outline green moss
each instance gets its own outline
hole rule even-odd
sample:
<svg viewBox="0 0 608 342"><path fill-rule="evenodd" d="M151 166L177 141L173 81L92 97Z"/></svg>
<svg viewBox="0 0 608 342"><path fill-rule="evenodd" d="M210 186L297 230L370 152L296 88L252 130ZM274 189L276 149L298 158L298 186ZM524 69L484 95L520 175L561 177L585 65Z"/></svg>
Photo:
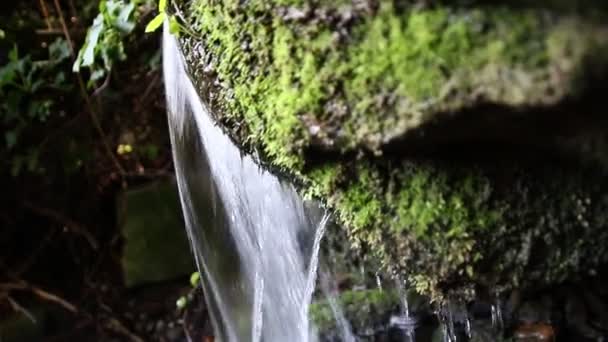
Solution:
<svg viewBox="0 0 608 342"><path fill-rule="evenodd" d="M216 118L239 145L258 154L262 161L304 181L306 196L320 198L335 210L339 222L347 229L353 246L370 248L388 270L406 274L419 291L437 296L445 289L473 283L518 285L532 263L541 267L527 278L549 283L607 258L578 250L589 243L573 237L587 230L574 214L558 187L542 177L523 181L519 174L508 179L520 187L504 189L501 172L476 165L455 166L448 163L409 161L390 161L370 156L369 151L380 156L383 145L442 115L488 102L517 107L549 105L579 93L582 79L589 76L589 65L606 65L608 44L597 15L592 19L571 14L524 7L434 5L393 7L393 1L379 1L378 8L362 9L345 2L289 0L275 1L232 1L190 0L189 21L200 37L184 38L183 43L201 95L213 84L213 98L208 98ZM556 200L549 211L563 229L543 231L549 221L538 214L543 212L544 195ZM552 251L527 242L548 239L557 243L558 236L574 243ZM585 195L591 191L584 179L574 178L572 187ZM532 260L526 248L536 248L542 261ZM604 215L599 215L595 227L605 227ZM599 213L604 206L600 200L594 208ZM527 204L517 206L523 195Z"/></svg>
<svg viewBox="0 0 608 342"><path fill-rule="evenodd" d="M399 299L396 291L368 290L354 290L340 293L337 299L337 303L344 312L345 316L352 326L355 331L386 322L389 315L397 309L399 305ZM310 308L310 316L315 325L323 335L333 329L337 329L336 319L327 300L320 300L313 303Z"/></svg>
<svg viewBox="0 0 608 342"><path fill-rule="evenodd" d="M386 140L404 133L431 119L436 113L466 107L480 100L517 105L545 104L555 102L572 90L572 79L584 70L567 67L581 65L582 59L606 44L595 32L596 27L578 19L552 16L535 9L513 9L501 6L464 8L443 6L394 8L391 1L381 1L373 14L350 8L348 3L319 3L317 7L326 8L326 18L316 18L306 3L301 1L277 1L218 2L206 0L192 0L190 13L193 30L199 33L209 60L197 68L211 67L225 90L218 92L226 106L218 115L240 142L258 151L266 162L298 174L305 165L304 152L309 148L315 134L323 134L326 148L342 151L363 148L378 149ZM352 24L342 27L331 22L340 20L341 10L352 13ZM294 20L284 13L290 10L301 12L306 19ZM338 104L348 111L347 115L337 115L333 104ZM562 72L562 78L550 77L556 69ZM321 133L311 133L312 126L318 126ZM193 60L195 66L202 62Z"/></svg>

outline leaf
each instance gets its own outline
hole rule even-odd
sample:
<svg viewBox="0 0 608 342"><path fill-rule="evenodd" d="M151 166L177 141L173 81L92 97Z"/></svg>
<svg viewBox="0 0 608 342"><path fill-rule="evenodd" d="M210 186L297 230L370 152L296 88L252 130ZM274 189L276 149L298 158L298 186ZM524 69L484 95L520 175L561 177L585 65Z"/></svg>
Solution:
<svg viewBox="0 0 608 342"><path fill-rule="evenodd" d="M82 62L82 66L89 66L93 64L95 55L95 49L97 45L100 35L104 28L104 23L102 15L98 15L95 19L91 28L89 29L89 33L87 37L87 41L85 44L85 50L83 56Z"/></svg>
<svg viewBox="0 0 608 342"><path fill-rule="evenodd" d="M8 131L6 132L5 133L5 140L7 148L10 149L16 145L17 141L17 132L15 131Z"/></svg>
<svg viewBox="0 0 608 342"><path fill-rule="evenodd" d="M165 0L159 0L159 6L158 4L159 12L161 13L165 13L167 4L167 1Z"/></svg>
<svg viewBox="0 0 608 342"><path fill-rule="evenodd" d="M16 43L10 51L8 55L9 60L15 62L19 59L18 54L18 48Z"/></svg>
<svg viewBox="0 0 608 342"><path fill-rule="evenodd" d="M129 33L135 28L135 24L130 18L133 11L135 7L134 3L131 2L122 8L115 23L114 22L115 26L119 28L123 33Z"/></svg>
<svg viewBox="0 0 608 342"><path fill-rule="evenodd" d="M49 47L49 57L52 62L59 62L69 58L70 52L68 44L66 40L61 38L57 38Z"/></svg>
<svg viewBox="0 0 608 342"><path fill-rule="evenodd" d="M100 69L96 69L91 73L90 78L90 80L94 82L99 80L106 76L106 70L102 68L98 68Z"/></svg>
<svg viewBox="0 0 608 342"><path fill-rule="evenodd" d="M81 66L85 67L93 65L95 57L95 50L97 46L101 32L103 31L104 27L103 15L100 13L95 19L92 26L89 28L85 42L78 55L73 67L73 72L79 72Z"/></svg>
<svg viewBox="0 0 608 342"><path fill-rule="evenodd" d="M166 16L165 12L160 12L155 18L150 21L146 27L145 32L148 33L156 31L162 24Z"/></svg>
<svg viewBox="0 0 608 342"><path fill-rule="evenodd" d="M171 16L169 22L169 29L170 33L178 37L179 37L181 31L181 27L175 16Z"/></svg>

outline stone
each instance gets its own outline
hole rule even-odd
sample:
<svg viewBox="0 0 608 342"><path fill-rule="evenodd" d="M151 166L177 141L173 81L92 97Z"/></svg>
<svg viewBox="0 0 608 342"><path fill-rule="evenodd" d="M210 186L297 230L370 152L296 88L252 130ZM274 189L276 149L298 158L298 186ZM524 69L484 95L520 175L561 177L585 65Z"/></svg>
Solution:
<svg viewBox="0 0 608 342"><path fill-rule="evenodd" d="M550 324L539 323L533 324L527 323L520 326L515 330L514 335L514 340L520 342L551 342L555 341L555 333L553 328Z"/></svg>
<svg viewBox="0 0 608 342"><path fill-rule="evenodd" d="M181 43L196 87L217 122L245 152L255 153L261 164L291 178L305 196L322 201L336 213L336 221L349 237L348 247L373 256L385 272L406 278L413 288L437 300L450 298L470 299L478 288L505 290L549 285L593 274L607 262L608 227L605 167L606 127L601 85L608 77L608 10L604 1L586 1L584 6L557 0L534 5L519 0L490 5L481 1L312 1L294 0L217 2L206 0L184 0L177 2L194 34L181 36Z"/></svg>
<svg viewBox="0 0 608 342"><path fill-rule="evenodd" d="M184 226L177 187L174 180L153 183L140 188L127 190L119 198L119 221L124 239L123 255L121 261L124 279L126 286L131 287L156 282L165 281L189 275L195 268Z"/></svg>

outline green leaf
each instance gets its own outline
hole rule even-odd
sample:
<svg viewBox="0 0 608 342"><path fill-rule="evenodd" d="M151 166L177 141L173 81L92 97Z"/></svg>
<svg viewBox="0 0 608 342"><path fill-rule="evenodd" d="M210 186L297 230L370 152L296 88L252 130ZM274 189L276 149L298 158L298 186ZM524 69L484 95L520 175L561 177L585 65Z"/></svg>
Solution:
<svg viewBox="0 0 608 342"><path fill-rule="evenodd" d="M159 6L158 4L159 11L160 13L164 13L166 11L167 1L165 0L159 0Z"/></svg>
<svg viewBox="0 0 608 342"><path fill-rule="evenodd" d="M165 12L160 12L155 18L150 21L146 27L145 32L148 33L156 31L162 24L166 16Z"/></svg>
<svg viewBox="0 0 608 342"><path fill-rule="evenodd" d="M5 140L7 148L10 149L16 145L17 141L17 132L15 131L8 131L6 132L5 133Z"/></svg>
<svg viewBox="0 0 608 342"><path fill-rule="evenodd" d="M169 29L170 33L174 35L179 37L179 35L181 31L181 27L175 16L171 16L169 22Z"/></svg>
<svg viewBox="0 0 608 342"><path fill-rule="evenodd" d="M89 28L85 42L78 55L73 67L73 72L79 72L81 66L85 67L93 65L95 57L95 50L97 46L101 32L103 31L104 27L103 15L100 13L95 19L92 26Z"/></svg>
<svg viewBox="0 0 608 342"><path fill-rule="evenodd" d="M187 299L183 296L176 301L176 304L177 308L182 309L187 305Z"/></svg>
<svg viewBox="0 0 608 342"><path fill-rule="evenodd" d="M15 62L19 59L18 54L18 48L16 43L10 51L8 55L9 60Z"/></svg>
<svg viewBox="0 0 608 342"><path fill-rule="evenodd" d="M49 47L49 57L51 61L57 63L69 58L70 56L70 52L68 44L66 40L61 38L57 38Z"/></svg>
<svg viewBox="0 0 608 342"><path fill-rule="evenodd" d="M190 279L190 283L192 287L198 287L200 283L200 273L198 272L194 272L193 274L192 272Z"/></svg>
<svg viewBox="0 0 608 342"><path fill-rule="evenodd" d="M135 5L133 3L129 3L121 9L117 19L114 25L120 29L124 33L129 33L133 30L135 26L135 22L132 20L130 20L134 9L135 9Z"/></svg>

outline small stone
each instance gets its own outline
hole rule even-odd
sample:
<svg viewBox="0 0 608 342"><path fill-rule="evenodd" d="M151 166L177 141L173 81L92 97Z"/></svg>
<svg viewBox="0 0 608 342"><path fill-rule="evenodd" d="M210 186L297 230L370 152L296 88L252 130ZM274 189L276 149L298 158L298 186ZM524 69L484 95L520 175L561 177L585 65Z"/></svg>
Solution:
<svg viewBox="0 0 608 342"><path fill-rule="evenodd" d="M155 327L156 331L162 331L165 327L165 322L161 320L160 320L156 322L156 326Z"/></svg>
<svg viewBox="0 0 608 342"><path fill-rule="evenodd" d="M535 342L554 341L555 339L555 335L553 327L551 325L543 323L537 323L533 324L525 323L519 326L515 331L514 336L514 340L517 341Z"/></svg>
<svg viewBox="0 0 608 342"><path fill-rule="evenodd" d="M181 337L183 333L182 329L178 327L175 327L168 329L166 335L168 340L171 341L178 341Z"/></svg>
<svg viewBox="0 0 608 342"><path fill-rule="evenodd" d="M318 125L314 125L309 128L309 133L312 135L316 135L318 134L320 130L320 126Z"/></svg>

